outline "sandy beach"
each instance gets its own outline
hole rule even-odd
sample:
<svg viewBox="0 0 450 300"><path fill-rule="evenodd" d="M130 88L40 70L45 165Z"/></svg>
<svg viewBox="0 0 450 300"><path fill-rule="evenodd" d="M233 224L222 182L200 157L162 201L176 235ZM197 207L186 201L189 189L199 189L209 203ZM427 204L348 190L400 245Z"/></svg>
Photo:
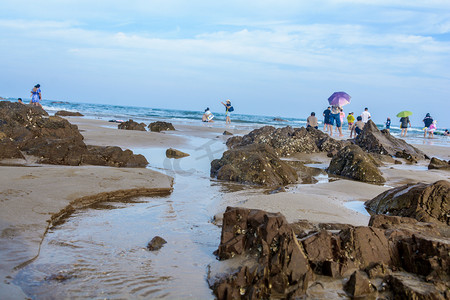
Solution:
<svg viewBox="0 0 450 300"><path fill-rule="evenodd" d="M0 254L3 258L0 270L0 299L18 299L27 297L12 281L16 271L38 256L41 243L49 226L66 214L95 202L108 201L144 196L151 196L168 193L172 190L173 178L162 173L150 169L85 166L74 167L64 166L37 165L30 156L26 161L3 161L0 167L0 199L1 203L0 218ZM387 189L407 183L422 182L431 183L441 179L450 180L449 171L427 170L425 162L421 162L417 165L387 165L380 168L386 180L386 185L375 185L348 180L328 180L315 184L297 184L288 186L287 192L267 194L267 189L255 188L223 192L217 206L212 209L211 216L220 224L221 215L227 206L239 206L283 213L290 223L303 219L315 222L345 223L355 225L368 225L369 215L347 207L347 203L358 203L359 208L364 201L371 199ZM118 130L116 125L103 120L97 120L74 117L67 117L69 121L78 126L86 144L97 145L113 145L128 149L175 148L195 154L195 138L209 138L224 143L227 137L221 134L228 128L217 126L212 127L187 125L177 126L177 131L160 133ZM419 145L418 147L430 156L437 156L447 160L450 155L449 148L430 145ZM316 163L327 164L331 160L324 155L318 155L308 159ZM245 130L234 129L233 134L245 134ZM149 158L150 166L153 158Z"/></svg>

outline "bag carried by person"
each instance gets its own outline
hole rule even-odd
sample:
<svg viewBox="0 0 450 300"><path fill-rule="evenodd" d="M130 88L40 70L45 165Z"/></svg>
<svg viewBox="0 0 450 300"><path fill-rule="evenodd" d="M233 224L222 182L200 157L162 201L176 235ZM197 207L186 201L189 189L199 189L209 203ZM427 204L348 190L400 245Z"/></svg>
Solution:
<svg viewBox="0 0 450 300"><path fill-rule="evenodd" d="M233 112L234 110L233 106L230 106L228 109L229 112Z"/></svg>

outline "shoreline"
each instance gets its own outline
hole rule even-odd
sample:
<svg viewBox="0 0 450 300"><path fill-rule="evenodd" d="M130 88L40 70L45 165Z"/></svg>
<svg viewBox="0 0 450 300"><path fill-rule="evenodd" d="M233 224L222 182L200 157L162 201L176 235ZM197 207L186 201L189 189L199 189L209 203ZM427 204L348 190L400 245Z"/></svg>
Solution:
<svg viewBox="0 0 450 300"><path fill-rule="evenodd" d="M0 192L3 196L0 216L1 244L0 253L9 259L0 267L0 274L4 279L0 284L0 296L13 294L19 297L24 297L19 288L10 282L15 267L34 258L39 252L39 247L52 217L57 221L57 217L96 201L109 201L115 197L134 197L149 195L156 192L170 192L173 185L173 178L145 167L133 169L91 166L71 167L27 164L22 161L8 161L9 164L17 164L17 166L0 166L0 173L4 179L0 184ZM300 219L307 219L313 222L345 223L357 226L366 225L370 217L344 206L344 202L369 200L389 188L409 182L423 182L430 183L441 179L450 180L449 172L435 170L427 171L422 163L417 166L401 165L395 167L390 165L380 168L387 180L386 185L378 186L344 179L314 184L296 184L289 187L287 192L268 195L263 194L264 189L258 188L223 193L219 204L213 213L218 224L226 206L239 206L283 213L289 222L294 222ZM246 134L248 130L216 126L176 125L177 130L160 133L122 130L117 130L117 124L111 124L106 121L74 117L65 117L73 124L77 125L87 144L104 146L108 145L131 149L142 148L168 148L172 147L182 150L200 151L193 144L196 138L208 139L223 142L230 136L222 136L223 131L229 130L236 134ZM449 157L448 147L421 145L420 149L429 154ZM10 258L10 254L18 247L25 250L22 257ZM330 159L323 155L307 158L317 162L327 163Z"/></svg>

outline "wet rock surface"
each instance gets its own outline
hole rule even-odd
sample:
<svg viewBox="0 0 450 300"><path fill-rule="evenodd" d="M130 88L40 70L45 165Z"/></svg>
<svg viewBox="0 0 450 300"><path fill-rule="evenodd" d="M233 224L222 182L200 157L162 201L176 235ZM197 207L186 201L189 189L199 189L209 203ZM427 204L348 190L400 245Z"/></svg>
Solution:
<svg viewBox="0 0 450 300"><path fill-rule="evenodd" d="M149 124L148 127L152 132L157 132L166 131L175 130L174 126L171 123L167 122L157 121Z"/></svg>
<svg viewBox="0 0 450 300"><path fill-rule="evenodd" d="M74 112L62 110L55 112L55 116L84 116L84 115L78 112Z"/></svg>
<svg viewBox="0 0 450 300"><path fill-rule="evenodd" d="M0 159L9 158L24 158L23 153L38 157L38 163L66 165L76 165L87 164L130 167L145 167L148 163L143 155L135 155L129 150L124 151L118 147L108 147L88 146L84 143L83 138L79 131L77 126L58 116L50 116L40 107L26 105L4 101L0 103L0 149Z"/></svg>
<svg viewBox="0 0 450 300"><path fill-rule="evenodd" d="M412 162L416 162L419 160L428 158L423 152L401 139L396 138L386 131L380 131L372 120L369 120L364 127L362 131L355 139L355 143L367 152L393 156L406 159Z"/></svg>
<svg viewBox="0 0 450 300"><path fill-rule="evenodd" d="M163 245L167 243L167 241L163 238L159 236L156 236L148 243L147 248L150 251L155 251L160 249L164 246Z"/></svg>
<svg viewBox="0 0 450 300"><path fill-rule="evenodd" d="M347 177L359 181L378 184L386 181L377 167L377 163L371 156L366 153L357 145L348 145L343 148L333 157L327 170L328 173Z"/></svg>
<svg viewBox="0 0 450 300"><path fill-rule="evenodd" d="M288 156L297 153L306 153L329 152L340 149L345 145L350 143L347 141L341 141L335 140L319 130L312 128L307 129L303 127L299 128L293 128L289 126L281 128L276 128L272 126L265 126L252 131L248 134L243 136L236 136L227 140L227 146L232 149L251 144L265 144L274 148L277 155L282 156Z"/></svg>
<svg viewBox="0 0 450 300"><path fill-rule="evenodd" d="M290 166L278 158L274 150L269 146L262 144L252 144L223 152L222 159L216 159L211 162L211 176L221 180L233 181L242 183L246 183L269 186L280 186L296 182L298 178L297 172Z"/></svg>
<svg viewBox="0 0 450 300"><path fill-rule="evenodd" d="M391 189L364 203L368 209L377 214L387 214L391 215L411 217L423 222L437 221L445 224L450 225L450 182L443 180L430 184L419 183L412 185L406 185Z"/></svg>
<svg viewBox="0 0 450 300"><path fill-rule="evenodd" d="M131 119L127 121L119 124L118 125L118 129L127 130L131 130L146 131L146 124L144 123L137 123Z"/></svg>
<svg viewBox="0 0 450 300"><path fill-rule="evenodd" d="M170 148L166 150L166 157L169 158L180 158L189 156L189 154L172 148Z"/></svg>
<svg viewBox="0 0 450 300"><path fill-rule="evenodd" d="M446 170L450 170L450 161L441 160L437 158L433 157L430 162L428 166L428 169L437 169Z"/></svg>
<svg viewBox="0 0 450 300"><path fill-rule="evenodd" d="M243 256L247 258L239 267L227 274L219 276L210 281L210 285L218 299L242 299L281 298L294 299L309 296L318 285L325 286L310 272L341 282L342 289L351 297L373 297L392 298L401 295L403 299L448 299L450 287L450 259L448 255L450 248L450 231L448 225L420 222L412 218L381 215L372 216L369 225L356 227L343 224L311 224L307 220L288 225L282 215L251 209L228 207L224 215L221 242L216 253L221 260ZM332 232L319 228L329 228Z"/></svg>

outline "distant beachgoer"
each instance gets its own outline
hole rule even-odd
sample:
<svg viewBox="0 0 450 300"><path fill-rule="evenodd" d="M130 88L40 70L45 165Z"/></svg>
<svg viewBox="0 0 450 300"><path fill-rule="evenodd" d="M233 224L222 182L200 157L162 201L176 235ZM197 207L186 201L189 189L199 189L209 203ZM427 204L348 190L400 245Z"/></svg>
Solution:
<svg viewBox="0 0 450 300"><path fill-rule="evenodd" d="M391 119L388 117L385 123L386 129L388 132L389 134L390 132Z"/></svg>
<svg viewBox="0 0 450 300"><path fill-rule="evenodd" d="M424 126L425 126L423 130L424 130L424 139L426 136L428 131L429 138L430 137L434 135L429 131L429 127L433 124L433 119L430 115L430 113L427 113L424 119L423 118Z"/></svg>
<svg viewBox="0 0 450 300"><path fill-rule="evenodd" d="M365 125L366 124L362 121L362 117L358 115L357 120L352 126L352 128L351 130L355 132L355 136L360 134L362 131Z"/></svg>
<svg viewBox="0 0 450 300"><path fill-rule="evenodd" d="M448 129L445 129L444 134L444 136L450 136L450 133Z"/></svg>
<svg viewBox="0 0 450 300"><path fill-rule="evenodd" d="M40 101L42 98L40 86L40 84L38 84L34 86L31 92L31 99L30 104L37 106L40 106L42 109L42 105L40 103Z"/></svg>
<svg viewBox="0 0 450 300"><path fill-rule="evenodd" d="M214 115L210 112L209 108L210 107L206 108L204 113L202 117L202 122L214 122L213 117L214 119Z"/></svg>
<svg viewBox="0 0 450 300"><path fill-rule="evenodd" d="M433 138L434 136L434 132L437 128L436 123L437 123L435 119L432 124L429 126L428 130L429 134L429 138Z"/></svg>
<svg viewBox="0 0 450 300"><path fill-rule="evenodd" d="M307 128L310 127L317 129L318 129L318 120L316 116L315 117L315 112L312 112L310 116L307 119Z"/></svg>
<svg viewBox="0 0 450 300"><path fill-rule="evenodd" d="M354 123L355 119L354 114L353 112L350 112L347 117L348 127L351 132L350 133L350 139L352 136L353 132L352 127Z"/></svg>
<svg viewBox="0 0 450 300"><path fill-rule="evenodd" d="M361 113L362 121L365 123L367 123L370 118L371 118L371 114L369 112L367 106L364 111Z"/></svg>
<svg viewBox="0 0 450 300"><path fill-rule="evenodd" d="M18 103L24 104L21 98L18 98Z"/></svg>
<svg viewBox="0 0 450 300"><path fill-rule="evenodd" d="M329 105L328 108L323 112L324 120L324 126L323 131L328 131L328 128L330 124L330 120L331 108Z"/></svg>
<svg viewBox="0 0 450 300"><path fill-rule="evenodd" d="M226 110L226 124L230 124L231 122L230 118L231 114L234 110L233 105L232 107L231 102L228 98L226 101L226 103L220 102L225 106Z"/></svg>
<svg viewBox="0 0 450 300"><path fill-rule="evenodd" d="M341 137L343 136L342 131L340 117L341 107L337 105L333 105L331 110L330 121L330 126L329 124L330 132L330 136L332 136L332 131L334 123L335 122L337 127L339 131L339 136Z"/></svg>
<svg viewBox="0 0 450 300"><path fill-rule="evenodd" d="M408 123L410 128L411 127L411 123L410 122L409 117L402 117L400 120L401 125L400 126L401 130L402 128L401 135L401 136L406 137L407 132L408 128Z"/></svg>

